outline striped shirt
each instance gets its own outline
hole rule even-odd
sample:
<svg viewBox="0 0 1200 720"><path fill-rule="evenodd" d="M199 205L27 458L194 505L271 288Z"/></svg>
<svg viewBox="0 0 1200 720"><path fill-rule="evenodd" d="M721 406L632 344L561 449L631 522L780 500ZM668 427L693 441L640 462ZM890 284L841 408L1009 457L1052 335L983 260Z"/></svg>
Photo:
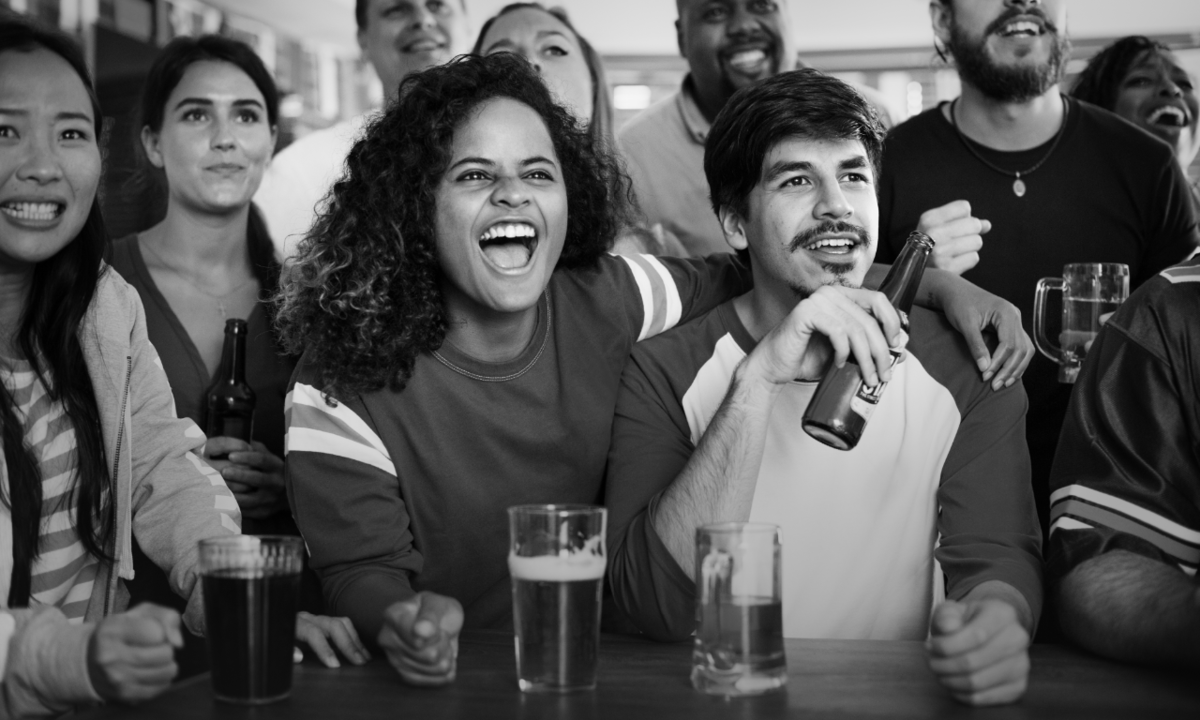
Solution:
<svg viewBox="0 0 1200 720"><path fill-rule="evenodd" d="M25 442L37 460L42 480L42 512L38 554L31 566L31 606L56 606L74 623L82 623L99 565L97 560L87 552L75 529L75 487L78 479L75 429L61 402L53 400L28 361L7 359L0 362L0 377L13 399L17 416L25 430ZM3 476L7 492L8 478L5 472Z"/></svg>
<svg viewBox="0 0 1200 720"><path fill-rule="evenodd" d="M1200 257L1163 271L1131 296L1105 326L1094 343L1075 386L1051 480L1051 526L1049 572L1052 578L1062 578L1081 562L1113 550L1124 550L1156 559L1194 576L1200 563L1200 321Z"/></svg>
<svg viewBox="0 0 1200 720"><path fill-rule="evenodd" d="M415 590L431 590L460 600L469 627L510 627L511 597L506 559L508 549L507 506L529 503L598 503L620 374L635 342L684 321L743 289L743 274L726 254L707 261L603 256L598 269L556 270L538 303L538 319L531 343L514 359L503 362L481 362L445 342L436 352L418 355L412 379L401 393L384 389L344 398L331 408L319 392L318 371L302 359L289 397L286 474L294 516L311 552L311 566L322 580L331 613L350 617L366 637L376 636L384 607Z"/></svg>

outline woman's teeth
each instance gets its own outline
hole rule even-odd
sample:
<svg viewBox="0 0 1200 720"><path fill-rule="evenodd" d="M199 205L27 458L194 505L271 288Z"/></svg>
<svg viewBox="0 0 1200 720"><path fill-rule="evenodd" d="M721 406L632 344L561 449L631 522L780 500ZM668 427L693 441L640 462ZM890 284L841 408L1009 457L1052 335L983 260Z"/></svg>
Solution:
<svg viewBox="0 0 1200 720"><path fill-rule="evenodd" d="M10 202L0 205L0 211L11 217L22 220L39 221L47 221L55 219L61 213L62 207L59 203L49 202L40 203L30 202Z"/></svg>
<svg viewBox="0 0 1200 720"><path fill-rule="evenodd" d="M1175 106L1162 106L1153 111L1146 121L1152 124L1157 124L1174 127L1183 127L1187 125L1188 121L1187 114L1181 109Z"/></svg>
<svg viewBox="0 0 1200 720"><path fill-rule="evenodd" d="M536 232L533 227L525 224L518 223L497 225L490 228L481 235L480 241L484 242L500 238L531 238L536 237Z"/></svg>

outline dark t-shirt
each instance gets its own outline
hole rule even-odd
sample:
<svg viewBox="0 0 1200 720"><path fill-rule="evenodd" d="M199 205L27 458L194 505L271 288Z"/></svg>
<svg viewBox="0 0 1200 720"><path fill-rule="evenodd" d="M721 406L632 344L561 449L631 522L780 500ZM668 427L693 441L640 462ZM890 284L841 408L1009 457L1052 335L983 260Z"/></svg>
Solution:
<svg viewBox="0 0 1200 720"><path fill-rule="evenodd" d="M1013 194L1013 176L1000 174L970 153L939 107L927 111L893 129L885 142L880 190L880 238L877 262L892 262L923 212L961 198L970 201L974 215L991 221L978 264L963 277L1018 306L1027 332L1032 333L1034 290L1039 277L1061 276L1064 264L1079 262L1118 262L1130 265L1131 289L1188 255L1196 245L1196 226L1187 184L1169 146L1112 114L1070 98L1069 113L1062 139L1040 168L1023 178L1028 190L1023 198ZM1030 402L1027 432L1033 468L1034 489L1044 530L1048 503L1047 479L1072 386L1057 382L1057 365L1037 355L1023 378ZM975 150L993 164L1008 171L1025 171L1048 154L1050 143L1028 151L1002 152L972 143Z"/></svg>

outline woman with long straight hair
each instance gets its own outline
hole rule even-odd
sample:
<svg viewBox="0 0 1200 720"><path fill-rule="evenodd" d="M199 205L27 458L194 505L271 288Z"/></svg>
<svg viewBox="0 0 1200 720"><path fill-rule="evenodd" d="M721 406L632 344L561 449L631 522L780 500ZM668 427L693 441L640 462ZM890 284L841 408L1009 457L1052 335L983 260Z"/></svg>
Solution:
<svg viewBox="0 0 1200 720"><path fill-rule="evenodd" d="M169 387L148 341L138 295L102 263L108 242L96 197L101 170L101 115L81 51L66 36L17 20L0 21L0 420L3 424L0 467L0 642L8 644L2 696L7 710L15 715L65 711L75 703L108 699L139 699L163 690L175 674L172 649L180 644L178 612L147 606L119 615L128 602L123 583L132 577L130 542L135 534L151 558L170 575L173 590L189 600L183 621L200 633L204 624L197 564L197 541L239 532L238 506L222 481L195 456L205 440L194 424L176 419ZM148 639L145 653L122 652L139 633Z"/></svg>

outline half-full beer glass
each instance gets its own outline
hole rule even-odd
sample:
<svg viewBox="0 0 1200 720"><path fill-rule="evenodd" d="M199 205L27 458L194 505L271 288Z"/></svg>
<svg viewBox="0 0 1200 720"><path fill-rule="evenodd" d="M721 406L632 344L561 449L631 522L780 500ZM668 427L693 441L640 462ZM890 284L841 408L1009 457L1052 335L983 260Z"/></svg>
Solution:
<svg viewBox="0 0 1200 720"><path fill-rule="evenodd" d="M606 566L605 542L606 512L604 508L582 505L523 505L509 508L511 546L508 561L512 582L516 660L519 687L525 692L567 692L595 689L600 620L602 584Z"/></svg>
<svg viewBox="0 0 1200 720"><path fill-rule="evenodd" d="M1086 354L1107 316L1116 310L1129 295L1129 267L1119 263L1079 263L1065 265L1062 278L1042 278L1036 286L1034 313L1034 342L1040 352L1059 365L1058 381L1064 383L1074 383ZM1046 299L1049 291L1061 291L1063 295L1062 304L1061 346L1054 345L1047 336Z"/></svg>
<svg viewBox="0 0 1200 720"><path fill-rule="evenodd" d="M712 695L753 695L783 688L787 680L782 630L781 551L778 525L731 522L701 526L696 532L695 577L697 585L697 613L699 624L695 637L691 678L694 687Z"/></svg>
<svg viewBox="0 0 1200 720"><path fill-rule="evenodd" d="M255 536L241 535L207 539L199 543L200 563L214 695L218 700L243 704L265 704L286 698L291 692L293 651L303 552L302 539L289 536Z"/></svg>

